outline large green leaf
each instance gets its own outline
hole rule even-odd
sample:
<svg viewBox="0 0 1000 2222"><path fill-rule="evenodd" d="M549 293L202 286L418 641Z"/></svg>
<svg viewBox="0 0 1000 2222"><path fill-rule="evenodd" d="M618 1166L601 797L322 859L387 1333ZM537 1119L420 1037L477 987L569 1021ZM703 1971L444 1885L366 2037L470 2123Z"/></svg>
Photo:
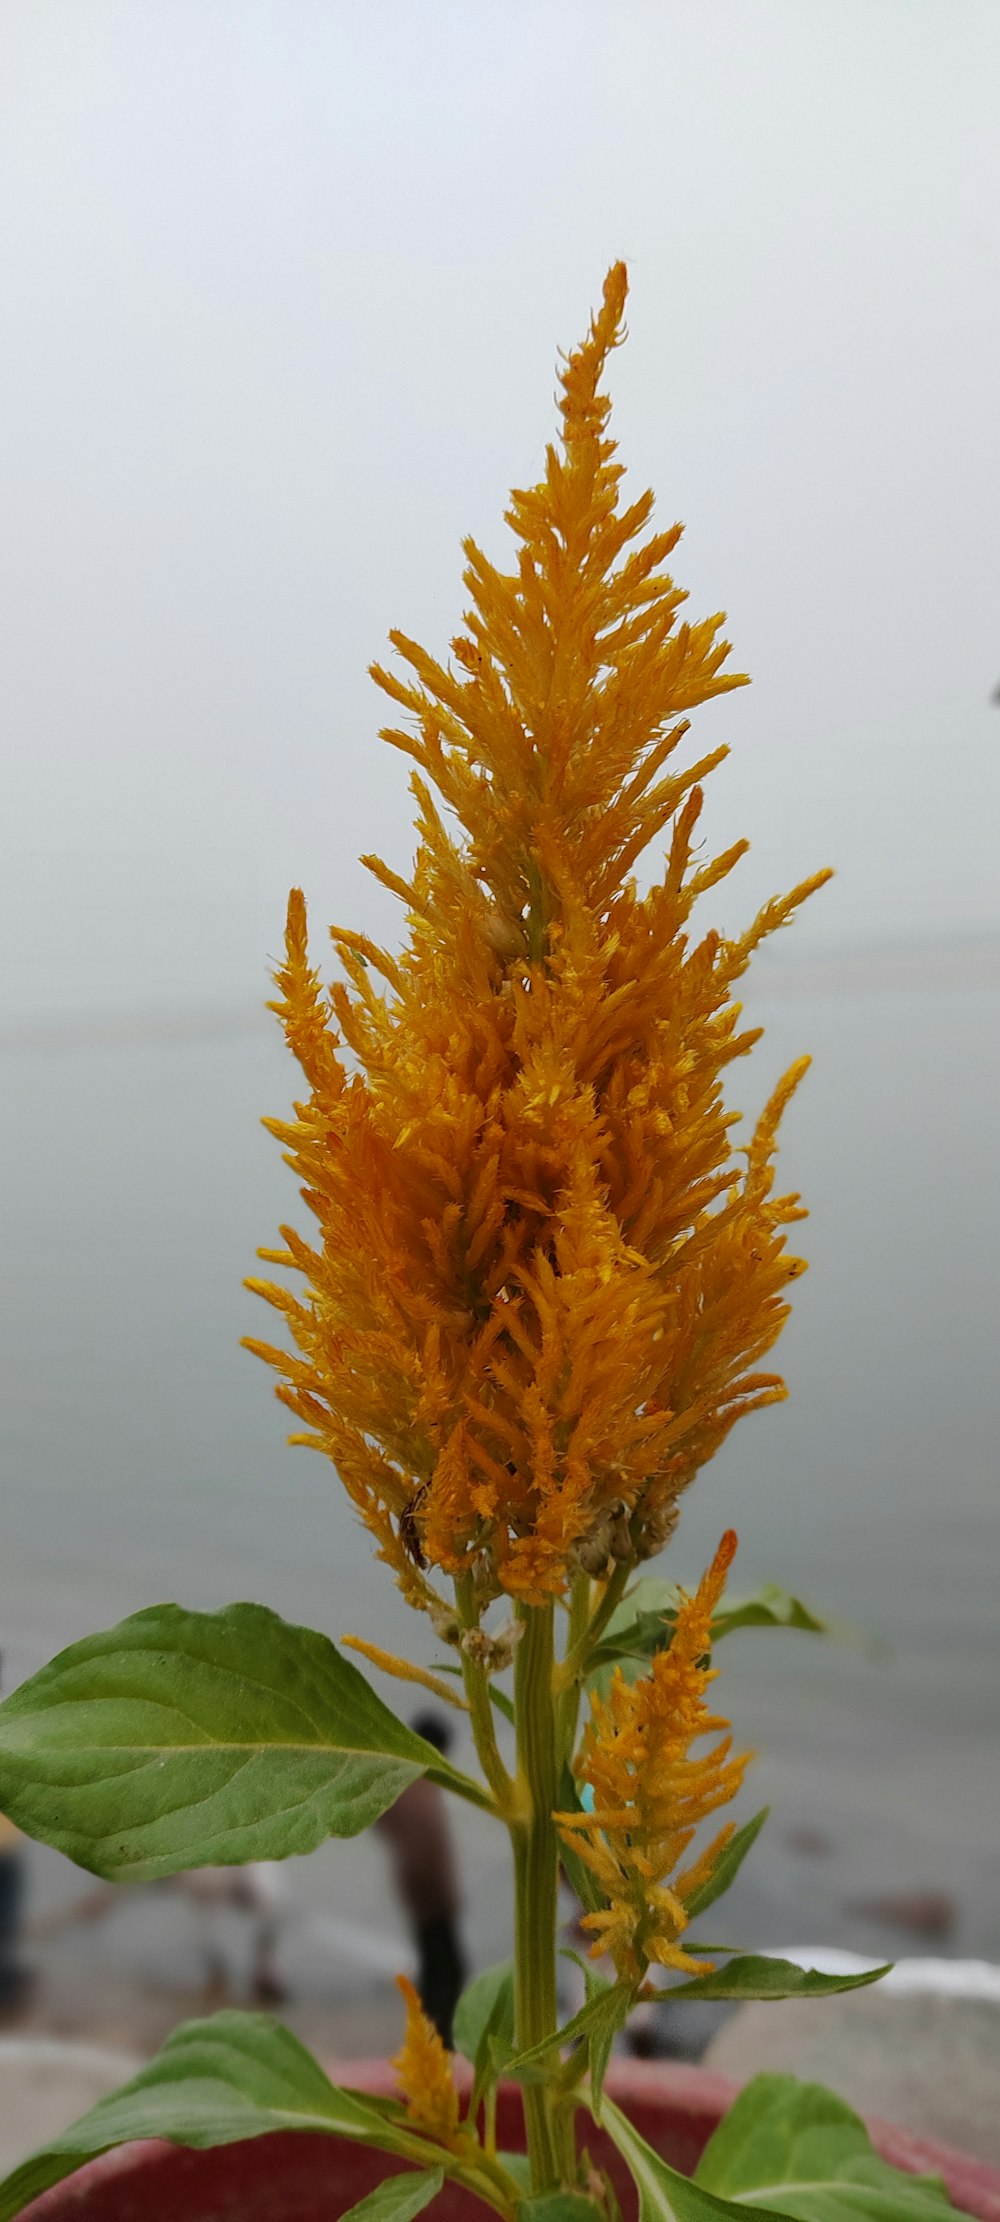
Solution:
<svg viewBox="0 0 1000 2222"><path fill-rule="evenodd" d="M0 2222L10 2222L30 2201L104 2151L139 2139L160 2138L197 2149L223 2145L281 2130L324 2132L361 2141L420 2163L437 2160L432 2150L363 2096L335 2087L299 2041L268 2016L231 2011L177 2028L156 2058L122 2089L101 2102L13 2172L0 2187Z"/></svg>
<svg viewBox="0 0 1000 2222"><path fill-rule="evenodd" d="M697 1916L709 1908L730 1886L768 1817L770 1808L766 1807L735 1832L706 1882L687 1902L687 1910L690 1916Z"/></svg>
<svg viewBox="0 0 1000 2222"><path fill-rule="evenodd" d="M441 2189L444 2181L443 2169L436 2169L393 2176L377 2187L343 2215L342 2222L411 2222Z"/></svg>
<svg viewBox="0 0 1000 2222"><path fill-rule="evenodd" d="M785 2075L760 2075L744 2088L705 2150L694 2179L700 2186L753 2212L765 2203L800 2222L938 2222L954 2211L942 2184L937 2178L909 2176L890 2166L876 2155L864 2124L842 2100L818 2085L801 2083Z"/></svg>
<svg viewBox="0 0 1000 2222"><path fill-rule="evenodd" d="M629 2166L639 2197L639 2222L724 2222L746 2222L747 2207L736 2205L672 2168L654 2152L617 2107L605 2098L601 2122ZM776 2222L776 2210L764 2204L755 2204L753 2211L763 2222Z"/></svg>
<svg viewBox="0 0 1000 2222"><path fill-rule="evenodd" d="M117 1879L148 1879L203 1865L278 1858L309 1852L329 1835L354 1835L376 1819L424 1771L483 1805L488 1796L395 1717L325 1635L286 1623L265 1607L240 1603L213 1614L198 1614L170 1604L151 1608L68 1648L0 1705L0 1807L30 1835L54 1845L86 1869Z"/></svg>
<svg viewBox="0 0 1000 2222"><path fill-rule="evenodd" d="M792 1997L829 1995L866 1986L889 1972L888 1964L861 1973L834 1975L801 1968L796 1964L782 1959L760 1955L739 1955L730 1959L726 1966L663 1991L659 1995L666 2003L689 1998L704 1999L778 2000Z"/></svg>

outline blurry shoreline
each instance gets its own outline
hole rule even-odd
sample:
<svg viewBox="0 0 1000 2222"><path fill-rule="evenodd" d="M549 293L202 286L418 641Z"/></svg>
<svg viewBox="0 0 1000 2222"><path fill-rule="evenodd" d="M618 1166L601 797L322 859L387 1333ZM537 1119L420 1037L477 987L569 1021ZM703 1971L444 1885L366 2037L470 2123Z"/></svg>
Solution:
<svg viewBox="0 0 1000 2222"><path fill-rule="evenodd" d="M793 996L1000 985L1000 932L901 940L885 939L791 951L766 945L757 954L751 992L755 1001ZM269 1022L264 986L259 1002L143 1007L136 1004L84 1013L55 1011L37 1016L0 1014L0 1049L11 1051L86 1049L148 1043L212 1041L253 1034Z"/></svg>
<svg viewBox="0 0 1000 2222"><path fill-rule="evenodd" d="M739 1589L773 1579L824 1612L886 1639L882 1663L804 1634L749 1632L727 1642L718 1694L741 1748L756 1751L739 1819L770 1803L773 1817L726 1903L725 1937L748 1950L798 1941L890 1958L922 1951L1000 1962L1000 1881L995 1794L1000 1654L995 1588L999 1514L993 1174L1000 1085L991 1028L1000 980L1000 942L984 936L916 947L778 954L758 966L748 1015L768 1028L744 1108L807 1046L816 1066L789 1113L781 1169L811 1207L804 1246L811 1265L780 1348L790 1401L748 1420L690 1491L665 1573L695 1581L728 1525L740 1532ZM67 1643L164 1597L204 1610L247 1596L338 1638L347 1627L431 1662L436 1653L380 1568L325 1462L285 1448L285 1418L239 1340L261 1324L241 1283L261 1242L301 1207L260 1113L287 1104L296 1083L261 989L259 1006L9 1020L0 1137L12 1178L6 1237L8 1392L0 1411L3 1506L0 1633L9 1687ZM280 1948L290 2024L327 2054L394 2050L400 2025L392 1972L409 1964L382 1851L366 1838L330 1846L287 1869L294 1910ZM181 1910L137 1895L105 1926L31 1947L40 1975L26 2026L148 2046L205 1999L196 1939ZM474 1813L457 1816L469 1956L479 1968L507 1955L510 1894L504 1845ZM52 1853L29 1847L29 1921L79 1896L86 1879ZM233 1938L233 1996L250 2003L240 1940ZM908 1901L910 1928L884 1910Z"/></svg>

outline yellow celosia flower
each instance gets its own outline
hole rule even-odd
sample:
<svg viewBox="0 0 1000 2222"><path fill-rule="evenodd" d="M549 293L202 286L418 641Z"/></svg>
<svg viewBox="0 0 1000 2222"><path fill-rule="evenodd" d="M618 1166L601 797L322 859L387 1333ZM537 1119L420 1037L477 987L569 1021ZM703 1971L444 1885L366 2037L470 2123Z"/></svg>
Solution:
<svg viewBox="0 0 1000 2222"><path fill-rule="evenodd" d="M688 1921L687 1904L712 1873L733 1832L733 1823L723 1827L697 1861L679 1874L675 1873L700 1821L731 1799L739 1789L749 1754L731 1758L731 1737L723 1736L703 1757L690 1756L694 1742L729 1726L704 1707L704 1691L716 1672L708 1664L712 1620L736 1546L736 1536L729 1530L695 1595L682 1599L670 1647L656 1655L650 1671L631 1687L616 1667L606 1703L595 1696L576 1765L577 1776L591 1787L593 1806L586 1812L556 1815L561 1834L594 1873L609 1903L606 1910L586 1915L583 1924L595 1937L591 1955L611 1954L621 1978L638 1985L650 1962L696 1973L711 1965L685 1951L679 1941Z"/></svg>
<svg viewBox="0 0 1000 2222"><path fill-rule="evenodd" d="M293 1439L326 1452L412 1603L432 1600L425 1568L474 1573L481 1599L503 1590L532 1604L562 1592L576 1563L594 1567L605 1533L628 1558L651 1556L669 1533L679 1495L741 1414L785 1395L780 1377L757 1369L787 1317L786 1286L803 1267L785 1251L784 1225L801 1216L796 1198L772 1195L772 1157L779 1114L803 1067L795 1066L768 1105L741 1167L721 1089L725 1068L754 1044L732 992L760 939L782 924L825 873L769 904L741 939L690 935L692 905L734 865L746 842L705 863L693 859L703 777L727 752L720 747L677 769L687 710L743 682L725 671L720 617L680 623L683 594L663 568L681 527L640 540L653 497L623 505L601 374L621 335L627 277L621 264L609 273L600 314L562 372L562 436L537 487L511 496L516 566L505 574L466 542L469 613L446 666L401 634L390 636L410 675L373 674L409 721L382 736L414 758L419 843L411 882L364 860L406 904L409 934L398 958L345 928L332 931L344 977L325 992L308 958L303 897L292 894L277 1009L309 1091L290 1122L267 1122L285 1145L318 1228L314 1247L289 1227L265 1259L304 1276L304 1296L272 1282L250 1283L285 1315L295 1351L250 1342L282 1375L278 1394L305 1426ZM632 875L645 848L667 835L666 874L644 894Z"/></svg>
<svg viewBox="0 0 1000 2222"><path fill-rule="evenodd" d="M417 1992L408 1978L399 1975L396 1982L406 2002L407 2018L403 2047L392 2063L398 2077L400 2090L414 2125L453 2150L468 2140L459 2129L459 2101L453 2078L451 2059L436 2029L422 2010Z"/></svg>

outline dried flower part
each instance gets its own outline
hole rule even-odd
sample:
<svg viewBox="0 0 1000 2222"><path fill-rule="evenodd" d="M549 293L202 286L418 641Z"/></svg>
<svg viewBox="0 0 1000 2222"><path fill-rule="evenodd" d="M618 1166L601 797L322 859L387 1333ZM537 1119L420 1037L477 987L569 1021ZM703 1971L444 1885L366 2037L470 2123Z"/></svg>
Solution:
<svg viewBox="0 0 1000 2222"><path fill-rule="evenodd" d="M506 1671L512 1664L524 1631L524 1623L520 1621L507 1622L494 1636L481 1627L472 1627L463 1633L460 1640L460 1649L489 1676Z"/></svg>
<svg viewBox="0 0 1000 2222"><path fill-rule="evenodd" d="M414 2125L453 2150L468 2140L459 2129L459 2099L453 2080L451 2059L437 2031L421 2007L418 1995L411 1981L403 1975L397 1977L397 1985L406 2003L407 2017L403 2046L392 2062L397 2074L400 2091Z"/></svg>
<svg viewBox="0 0 1000 2222"><path fill-rule="evenodd" d="M608 1579L619 1563L627 1563L637 1556L629 1507L621 1500L616 1500L600 1512L590 1532L579 1540L572 1555L575 1567L592 1578Z"/></svg>
<svg viewBox="0 0 1000 2222"><path fill-rule="evenodd" d="M428 1606L428 1615L435 1633L441 1642L451 1647L460 1648L463 1633L462 1624L453 1606L438 1600L432 1600Z"/></svg>
<svg viewBox="0 0 1000 2222"><path fill-rule="evenodd" d="M746 1152L736 1152L721 1087L727 1066L753 1046L733 991L760 939L783 924L824 873L768 905L741 939L690 935L692 906L735 864L746 842L707 862L694 855L703 777L727 751L677 766L688 710L744 682L726 671L720 616L680 623L684 595L664 567L681 528L643 537L653 497L624 504L600 376L622 333L626 280L621 264L608 274L601 311L562 372L562 433L539 485L511 496L515 567L504 573L467 541L468 615L446 666L398 632L390 637L409 673L374 675L407 720L383 736L414 759L419 843L411 881L364 859L407 906L408 935L399 957L344 928L332 932L343 975L326 994L308 959L304 899L292 894L277 1010L308 1087L292 1121L273 1121L318 1227L314 1246L290 1228L265 1259L304 1278L304 1294L265 1280L250 1283L283 1314L294 1349L250 1343L282 1376L278 1393L302 1424L293 1439L326 1452L409 1600L428 1608L433 1570L472 1575L482 1600L503 1592L532 1604L562 1593L573 1569L653 1554L671 1529L678 1497L742 1414L785 1395L779 1376L759 1369L787 1317L786 1286L803 1267L784 1248L798 1199L771 1193L777 1120L805 1061L777 1089ZM665 876L641 894L633 873L649 843L667 841Z"/></svg>
<svg viewBox="0 0 1000 2222"><path fill-rule="evenodd" d="M703 1757L692 1757L691 1746L729 1725L707 1711L703 1696L716 1671L708 1663L712 1620L738 1540L729 1530L695 1595L682 1600L669 1649L658 1653L648 1674L630 1686L617 1668L606 1702L595 1696L576 1765L577 1776L590 1786L594 1804L587 1812L556 1815L561 1834L594 1873L608 1901L607 1909L585 1916L583 1925L593 1934L592 1956L610 1952L620 1975L637 1986L650 1962L697 1973L710 1964L687 1953L679 1941L688 1922L687 1903L709 1878L732 1835L733 1824L725 1825L693 1865L676 1872L699 1823L738 1792L749 1755L731 1757L731 1738L724 1734Z"/></svg>

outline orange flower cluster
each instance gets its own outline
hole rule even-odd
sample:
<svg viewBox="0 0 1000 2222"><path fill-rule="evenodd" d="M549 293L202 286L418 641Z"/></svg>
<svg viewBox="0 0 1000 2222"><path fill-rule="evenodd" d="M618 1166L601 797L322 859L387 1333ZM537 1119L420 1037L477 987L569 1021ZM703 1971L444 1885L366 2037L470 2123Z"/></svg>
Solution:
<svg viewBox="0 0 1000 2222"><path fill-rule="evenodd" d="M733 1758L728 1734L702 1757L691 1758L690 1746L729 1725L706 1710L703 1692L716 1673L708 1664L712 1620L738 1540L729 1530L695 1595L682 1601L669 1649L658 1653L649 1672L631 1687L616 1667L607 1702L592 1696L592 1712L575 1766L578 1777L592 1787L592 1810L555 1816L562 1835L594 1873L608 1902L606 1909L585 1916L583 1925L595 1935L591 1956L611 1953L620 1977L638 1986L651 1962L697 1974L712 1964L686 1953L679 1941L688 1921L687 1903L711 1876L734 1831L727 1823L693 1865L679 1875L674 1873L700 1822L738 1792L749 1755Z"/></svg>
<svg viewBox="0 0 1000 2222"><path fill-rule="evenodd" d="M397 1985L406 2003L407 2016L404 2040L400 2053L391 2062L398 2076L400 2091L414 2126L455 2151L470 2140L459 2129L459 2100L453 2077L451 2059L438 2033L422 2009L415 1987L406 1976L397 1976Z"/></svg>
<svg viewBox="0 0 1000 2222"><path fill-rule="evenodd" d="M400 633L390 636L410 675L373 674L408 720L382 737L414 758L419 842L411 881L364 860L406 906L409 934L398 957L348 929L332 929L343 976L326 992L308 958L303 897L292 894L277 1009L309 1089L293 1120L267 1122L285 1146L319 1230L312 1245L291 1228L264 1258L305 1278L302 1297L276 1282L250 1282L284 1314L295 1350L250 1343L282 1376L278 1393L305 1427L292 1438L326 1452L412 1603L434 1601L425 1569L473 1575L481 1599L502 1591L531 1604L560 1593L577 1564L597 1573L602 1552L640 1559L662 1547L681 1493L742 1413L784 1396L780 1377L757 1369L787 1317L786 1286L803 1265L785 1251L784 1224L801 1216L796 1199L771 1194L776 1123L803 1066L782 1081L745 1153L736 1153L721 1088L726 1067L754 1044L732 992L760 939L784 923L825 873L769 904L741 939L689 934L693 904L731 869L747 843L703 863L693 857L703 778L727 752L676 767L688 709L744 682L725 672L721 617L679 622L684 596L664 568L681 528L643 538L653 497L623 505L601 374L621 335L627 277L621 264L608 274L601 311L562 372L562 436L537 487L511 496L516 567L505 574L466 542L469 612L446 667ZM644 850L666 836L665 875L643 894L632 875Z"/></svg>

